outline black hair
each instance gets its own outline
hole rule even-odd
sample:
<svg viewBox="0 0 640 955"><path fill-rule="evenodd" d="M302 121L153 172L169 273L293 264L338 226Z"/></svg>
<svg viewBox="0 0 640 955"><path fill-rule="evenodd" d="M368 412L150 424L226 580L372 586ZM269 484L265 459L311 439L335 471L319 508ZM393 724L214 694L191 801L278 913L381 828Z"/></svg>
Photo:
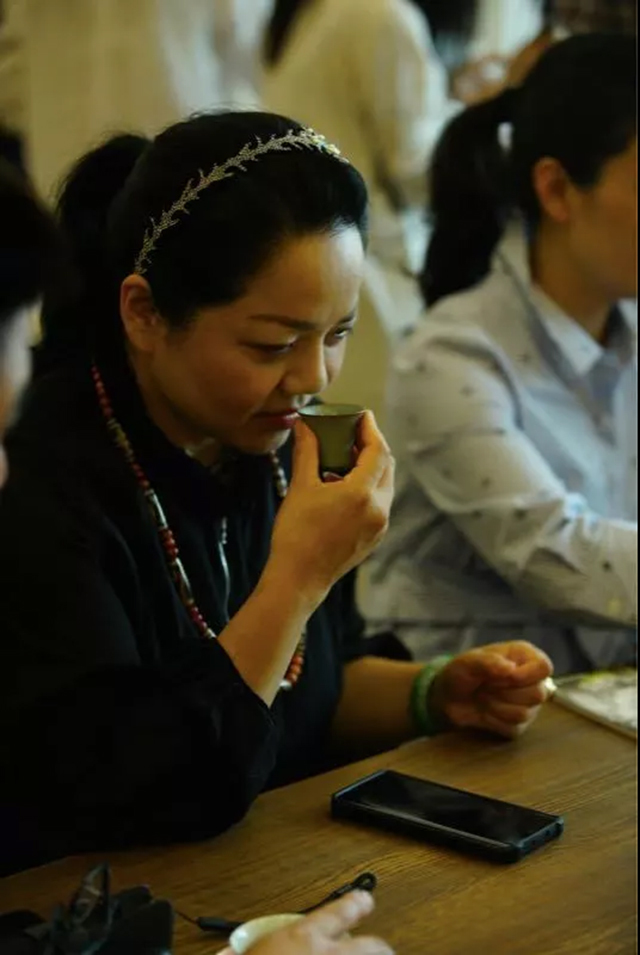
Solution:
<svg viewBox="0 0 640 955"><path fill-rule="evenodd" d="M479 7L479 0L410 0L426 17L436 48L441 52L453 44L466 49L474 33ZM305 9L311 6L314 0L275 0L274 9L267 27L265 47L265 60L270 67L276 65L283 53L298 16Z"/></svg>
<svg viewBox="0 0 640 955"><path fill-rule="evenodd" d="M272 13L267 25L264 54L266 63L270 66L276 65L283 53L295 23L297 19L304 9L308 8L315 0L275 0Z"/></svg>
<svg viewBox="0 0 640 955"><path fill-rule="evenodd" d="M65 301L45 304L43 319L45 364L95 353L103 347L122 344L123 332L118 309L118 291L123 278L132 273L148 227L180 197L186 185L237 154L246 146L301 130L299 123L260 111L198 115L167 129L151 142L141 137L121 134L84 156L68 176L58 203L59 218L70 248L77 282ZM366 237L367 193L362 179L354 168L325 151L301 147L265 154L232 175L207 187L184 211L176 214L177 224L161 234L144 276L149 282L158 311L170 325L185 326L198 308L229 303L242 295L248 283L283 238L355 226Z"/></svg>
<svg viewBox="0 0 640 955"><path fill-rule="evenodd" d="M462 65L467 56L469 46L474 36L480 7L480 0L411 0L426 17L432 38L437 51L443 58L447 66ZM452 51L455 55L452 62Z"/></svg>
<svg viewBox="0 0 640 955"><path fill-rule="evenodd" d="M50 285L57 273L60 260L58 236L53 218L33 193L25 177L13 163L13 156L11 162L0 158L0 337L19 310L34 305Z"/></svg>
<svg viewBox="0 0 640 955"><path fill-rule="evenodd" d="M592 34L570 38L551 47L541 58L519 90L509 89L494 99L470 108L451 121L435 150L430 171L430 214L434 227L420 284L427 305L433 305L438 299L473 286L487 276L495 247L514 212L521 212L529 229L535 230L541 213L533 182L533 168L544 156L558 159L573 182L585 189L596 184L607 161L625 151L636 135L636 52L633 38ZM512 123L511 143L508 149L501 143L500 128L505 123Z"/></svg>
<svg viewBox="0 0 640 955"><path fill-rule="evenodd" d="M568 3L556 0L541 0L541 10L543 22L546 28L562 27L572 32L584 32L615 33L637 36L637 0L602 0L594 5L593 3Z"/></svg>

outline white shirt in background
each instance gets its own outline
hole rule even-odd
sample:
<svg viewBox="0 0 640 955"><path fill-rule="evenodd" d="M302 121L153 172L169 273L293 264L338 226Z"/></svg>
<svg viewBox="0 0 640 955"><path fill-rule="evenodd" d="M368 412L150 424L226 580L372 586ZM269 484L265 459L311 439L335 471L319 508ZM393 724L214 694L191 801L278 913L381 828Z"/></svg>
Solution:
<svg viewBox="0 0 640 955"><path fill-rule="evenodd" d="M256 98L248 93L253 77L241 83L240 78L249 69L244 32L238 46L235 42L242 11L237 7L248 0L8 0L6 15L12 38L19 35L22 46L20 69L14 63L12 76L22 77L22 129L26 137L33 176L42 194L51 197L64 173L80 155L113 132L132 131L151 135L194 112L225 106L245 105ZM257 20L255 30L261 30L262 21Z"/></svg>
<svg viewBox="0 0 640 955"><path fill-rule="evenodd" d="M237 106L259 108L260 101L259 90L262 72L262 50L266 25L273 6L273 0L212 0L215 7L215 51L220 70L222 100Z"/></svg>

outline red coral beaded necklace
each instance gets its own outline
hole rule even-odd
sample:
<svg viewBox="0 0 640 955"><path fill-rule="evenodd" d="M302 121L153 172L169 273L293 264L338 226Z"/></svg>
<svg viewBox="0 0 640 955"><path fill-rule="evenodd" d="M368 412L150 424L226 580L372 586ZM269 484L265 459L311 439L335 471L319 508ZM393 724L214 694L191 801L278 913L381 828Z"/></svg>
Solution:
<svg viewBox="0 0 640 955"><path fill-rule="evenodd" d="M174 535L168 523L158 496L137 459L127 435L115 415L98 366L93 363L91 371L97 399L108 430L114 442L123 454L147 502L163 548L168 567L179 597L199 633L206 639L215 639L216 635L203 616L195 602L190 581L180 558L179 551ZM280 687L288 691L298 682L304 666L306 635L303 633ZM288 490L288 482L277 455L274 451L270 456L273 469L275 486L280 500L284 499ZM230 589L230 578L225 549L227 538L227 519L223 518L220 542L220 555L227 587L227 611Z"/></svg>

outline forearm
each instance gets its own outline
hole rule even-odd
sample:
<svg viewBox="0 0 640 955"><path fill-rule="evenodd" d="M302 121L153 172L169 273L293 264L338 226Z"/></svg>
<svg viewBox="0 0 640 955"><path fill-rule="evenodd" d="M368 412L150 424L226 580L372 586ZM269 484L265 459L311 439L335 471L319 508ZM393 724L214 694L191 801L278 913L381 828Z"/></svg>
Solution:
<svg viewBox="0 0 640 955"><path fill-rule="evenodd" d="M247 684L268 706L272 704L309 618L324 599L325 593L318 587L305 587L290 573L274 562L269 562L255 590L218 637L220 643Z"/></svg>
<svg viewBox="0 0 640 955"><path fill-rule="evenodd" d="M631 523L608 521L587 514L576 519L563 530L552 532L541 540L523 564L522 572L514 574L513 585L538 605L572 623L607 627L613 625L633 628L637 623L637 527Z"/></svg>
<svg viewBox="0 0 640 955"><path fill-rule="evenodd" d="M0 735L0 748L7 774L6 804L15 806L26 827L17 840L28 845L32 839L57 856L90 848L125 847L146 842L208 838L229 827L247 811L274 767L278 734L266 706L240 681L225 652L213 641L187 641L178 663L165 668L114 668L97 672L11 716L11 731ZM50 780L56 779L55 792L50 791Z"/></svg>
<svg viewBox="0 0 640 955"><path fill-rule="evenodd" d="M366 755L392 748L418 735L410 710L413 684L424 665L390 660L373 657L363 657L345 666L343 690L332 728L331 738L333 749L340 754L346 754L353 757Z"/></svg>
<svg viewBox="0 0 640 955"><path fill-rule="evenodd" d="M448 517L487 564L532 604L573 624L635 626L637 590L637 524L605 517L592 511L584 497L569 492L526 437L514 429L504 435L475 435L449 442L447 450L429 456L428 464L416 462L415 474L437 509ZM478 487L477 472L483 473L485 487ZM449 473L455 476L450 480L442 476Z"/></svg>
<svg viewBox="0 0 640 955"><path fill-rule="evenodd" d="M301 423L296 424L293 473L288 495L282 503L273 530L270 556L257 587L220 636L220 643L249 687L269 706L273 702L307 621L328 595L334 584L366 559L386 531L393 494L394 461L371 413L365 412L360 423L357 441L358 456L350 473L341 481L324 483L319 476L318 444L311 430Z"/></svg>

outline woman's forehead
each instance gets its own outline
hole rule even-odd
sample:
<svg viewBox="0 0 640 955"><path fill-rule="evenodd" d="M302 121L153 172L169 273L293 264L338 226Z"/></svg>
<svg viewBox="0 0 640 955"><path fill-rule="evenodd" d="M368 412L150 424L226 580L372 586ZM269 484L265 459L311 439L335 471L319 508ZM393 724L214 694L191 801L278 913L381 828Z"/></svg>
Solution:
<svg viewBox="0 0 640 955"><path fill-rule="evenodd" d="M364 252L361 237L355 228L335 233L290 239L282 243L262 269L248 282L244 295L223 309L227 315L256 323L288 325L291 331L310 331L325 321L335 322L349 317L355 313L364 271Z"/></svg>

